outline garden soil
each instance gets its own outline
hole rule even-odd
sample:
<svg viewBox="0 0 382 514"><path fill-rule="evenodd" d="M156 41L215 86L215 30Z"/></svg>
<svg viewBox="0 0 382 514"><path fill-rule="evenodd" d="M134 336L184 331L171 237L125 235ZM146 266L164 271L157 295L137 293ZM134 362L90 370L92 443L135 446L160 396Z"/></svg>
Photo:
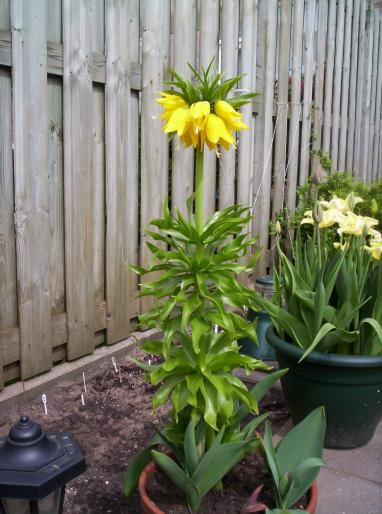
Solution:
<svg viewBox="0 0 382 514"><path fill-rule="evenodd" d="M46 391L48 414L45 415L41 398L30 400L27 395L24 407L15 407L0 415L0 433L5 436L12 425L17 422L20 415L25 414L42 425L46 431L71 431L86 453L87 471L67 485L64 510L64 514L139 514L139 500L136 492L132 498L126 499L123 494L123 475L128 462L153 436L152 422L159 426L168 416L169 407L163 407L152 417L151 399L155 388L145 381L141 370L126 357L116 362L120 372L116 373L112 361L103 363L96 372L86 374L86 395L81 378L74 381L63 381ZM262 465L244 461L226 478L226 486L222 492L213 492L206 505L205 513L236 514L257 485L264 481ZM261 401L260 412L271 411L270 418L274 432L286 422L288 416L279 390L273 390ZM162 501L167 514L186 513L186 508L177 505L183 497L174 498L174 488L166 485L164 477L160 477L151 486L154 494L159 493L158 501ZM142 351L135 350L135 357L147 360ZM174 500L174 505L168 505L168 495ZM82 405L81 394L84 395L85 405Z"/></svg>

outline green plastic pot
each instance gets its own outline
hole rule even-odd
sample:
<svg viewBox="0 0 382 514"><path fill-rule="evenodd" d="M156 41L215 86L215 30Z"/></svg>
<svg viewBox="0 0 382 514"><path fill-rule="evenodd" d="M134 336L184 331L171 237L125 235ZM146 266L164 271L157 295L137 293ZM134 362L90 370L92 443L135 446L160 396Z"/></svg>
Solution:
<svg viewBox="0 0 382 514"><path fill-rule="evenodd" d="M300 363L298 363L304 352L298 347L281 339L274 331L273 327L269 327L266 333L267 340L275 350L278 363L280 368L289 368L289 372L284 375L281 380L285 401L295 425L299 422L318 406L324 406L327 420L325 443L325 448L346 449L361 447L370 441L382 416L382 356L352 356L313 352Z"/></svg>

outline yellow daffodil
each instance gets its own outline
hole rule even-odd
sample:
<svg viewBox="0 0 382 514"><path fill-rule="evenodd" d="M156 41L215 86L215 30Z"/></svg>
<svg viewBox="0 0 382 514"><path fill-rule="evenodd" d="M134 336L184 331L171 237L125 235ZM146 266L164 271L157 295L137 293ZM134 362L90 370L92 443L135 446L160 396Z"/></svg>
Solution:
<svg viewBox="0 0 382 514"><path fill-rule="evenodd" d="M348 246L347 243L341 244L343 243L338 242L334 242L333 245L336 249L338 249L342 251L344 251L347 247Z"/></svg>
<svg viewBox="0 0 382 514"><path fill-rule="evenodd" d="M319 224L319 228L327 228L332 226L337 223L340 223L343 215L339 210L333 209L323 211L322 215L323 217L322 221ZM312 210L307 210L304 214L305 217L302 219L301 224L309 224L314 225L314 222Z"/></svg>
<svg viewBox="0 0 382 514"><path fill-rule="evenodd" d="M368 228L368 234L371 228L379 224L378 220L368 217L361 216L357 215L350 211L348 211L341 219L339 222L339 227L337 231L339 235L346 234L359 236L363 234L365 225ZM330 212L329 210L325 212Z"/></svg>
<svg viewBox="0 0 382 514"><path fill-rule="evenodd" d="M348 212L353 210L353 203L355 207L355 205L363 201L362 197L356 197L351 193L344 199L338 198L335 194L330 201L321 200L321 204L325 209L330 210L334 209L339 211L345 214Z"/></svg>
<svg viewBox="0 0 382 514"><path fill-rule="evenodd" d="M382 252L382 241L376 242L371 241L368 246L364 246L364 249L369 253L370 253L375 260L380 260Z"/></svg>

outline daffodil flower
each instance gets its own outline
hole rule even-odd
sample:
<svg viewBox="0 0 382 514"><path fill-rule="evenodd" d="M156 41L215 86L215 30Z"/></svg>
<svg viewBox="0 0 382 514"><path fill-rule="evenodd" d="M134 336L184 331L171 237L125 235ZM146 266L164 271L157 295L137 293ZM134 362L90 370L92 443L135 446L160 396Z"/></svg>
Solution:
<svg viewBox="0 0 382 514"><path fill-rule="evenodd" d="M365 245L364 250L371 254L374 259L376 260L380 260L382 252L382 241L376 242L370 241L369 246Z"/></svg>
<svg viewBox="0 0 382 514"><path fill-rule="evenodd" d="M346 234L359 236L363 234L364 228L366 225L369 234L371 228L379 224L378 220L368 217L361 216L357 215L350 211L340 219L339 226L337 230L338 234ZM330 212L329 210L325 212Z"/></svg>
<svg viewBox="0 0 382 514"><path fill-rule="evenodd" d="M350 203L354 202L354 206L359 203L363 202L363 199L360 197L356 197L351 193L344 199L338 198L335 194L330 201L321 200L321 204L325 209L330 210L334 209L339 211L345 214L348 212L353 210L351 207Z"/></svg>
<svg viewBox="0 0 382 514"><path fill-rule="evenodd" d="M327 228L332 226L337 223L341 222L343 215L340 210L334 209L329 209L331 210L326 210L322 212L323 218L319 224L319 228ZM314 222L312 210L309 210L304 213L305 217L302 219L301 224L309 224L314 225Z"/></svg>

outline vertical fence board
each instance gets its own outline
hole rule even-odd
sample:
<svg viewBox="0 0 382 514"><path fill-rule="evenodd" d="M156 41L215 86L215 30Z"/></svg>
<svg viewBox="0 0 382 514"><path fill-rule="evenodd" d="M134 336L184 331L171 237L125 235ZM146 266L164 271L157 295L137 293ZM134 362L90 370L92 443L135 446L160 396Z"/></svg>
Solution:
<svg viewBox="0 0 382 514"><path fill-rule="evenodd" d="M142 0L141 7L142 41L142 85L141 172L141 264L147 267L150 261L150 253L146 245L147 237L144 233L151 219L161 215L164 199L167 193L168 183L168 149L167 136L162 132L159 120L153 121L152 116L160 111L159 107L155 101L160 90L163 86L164 72L168 68L170 39L169 34L166 30L170 22L170 4L168 0L156 1ZM152 303L151 299L142 298L141 307L144 312Z"/></svg>
<svg viewBox="0 0 382 514"><path fill-rule="evenodd" d="M361 115L361 125L359 145L359 175L363 181L367 182L368 156L368 144L369 132L370 114L371 104L370 106L371 90L372 64L373 50L373 28L371 12L368 8L366 16L365 42L364 63L363 92L362 102L363 104Z"/></svg>
<svg viewBox="0 0 382 514"><path fill-rule="evenodd" d="M237 0L223 0L222 4L221 21L221 67L225 74L226 78L235 76L238 71L239 19L239 12ZM231 147L228 151L223 148L219 149L221 154L219 161L219 209L224 208L235 203L235 181L236 153L235 148Z"/></svg>
<svg viewBox="0 0 382 514"><path fill-rule="evenodd" d="M107 309L107 342L111 344L128 336L130 326L129 309L130 303L129 270L126 264L130 261L129 242L135 231L135 227L130 225L129 211L126 207L126 198L129 187L129 179L131 174L135 174L135 170L129 166L128 143L129 134L130 84L129 80L128 17L127 4L122 0L108 0L107 5L106 19L107 35L106 46L107 50L106 57L106 181L107 215L106 267Z"/></svg>
<svg viewBox="0 0 382 514"><path fill-rule="evenodd" d="M93 226L94 236L94 293L96 304L105 299L105 250L106 246L105 231L105 221L106 217L105 206L105 197L106 193L105 186L105 94L103 86L99 85L93 85L93 98L92 102L93 120L93 170L94 196L93 200L94 204L94 222Z"/></svg>
<svg viewBox="0 0 382 514"><path fill-rule="evenodd" d="M47 34L47 40L51 42L58 43L62 43L62 25L61 6L62 0L49 0L47 5L48 9L47 14L48 19Z"/></svg>
<svg viewBox="0 0 382 514"><path fill-rule="evenodd" d="M345 32L344 49L342 76L341 105L339 132L338 164L337 166L338 170L345 171L346 146L348 119L349 87L350 63L352 28L353 0L346 0Z"/></svg>
<svg viewBox="0 0 382 514"><path fill-rule="evenodd" d="M364 78L365 68L364 69L365 56L366 17L367 2L363 1L360 6L359 34L358 45L358 56L357 79L356 102L355 125L354 150L353 172L357 178L360 178L362 171L360 167L361 137L362 113L364 89Z"/></svg>
<svg viewBox="0 0 382 514"><path fill-rule="evenodd" d="M328 29L327 50L325 82L324 111L323 137L322 148L325 152L330 152L330 147L331 123L332 122L333 76L335 53L335 41L336 19L336 1L329 1Z"/></svg>
<svg viewBox="0 0 382 514"><path fill-rule="evenodd" d="M314 93L313 127L313 150L321 149L323 112L324 88L326 49L328 16L328 0L320 0L318 10L318 24L317 43L316 66ZM318 160L316 156L314 156L312 164L313 171L315 170L318 164Z"/></svg>
<svg viewBox="0 0 382 514"><path fill-rule="evenodd" d="M24 379L50 369L52 363L50 277L47 271L50 267L49 199L47 119L47 5L45 1L31 1L27 3L17 0L12 0L11 5L13 80L14 159L15 187L15 215L19 322L21 354L21 374Z"/></svg>
<svg viewBox="0 0 382 514"><path fill-rule="evenodd" d="M349 171L353 171L354 153L355 129L356 109L357 72L358 68L358 51L359 29L360 7L360 0L354 0L353 10L352 33L351 55L350 64L351 68L350 77L349 102L348 127L346 150L346 169Z"/></svg>
<svg viewBox="0 0 382 514"><path fill-rule="evenodd" d="M10 0L0 0L0 30L5 30L9 31L10 29Z"/></svg>
<svg viewBox="0 0 382 514"><path fill-rule="evenodd" d="M68 338L68 359L75 359L94 350L94 310L93 243L93 195L92 102L92 77L91 72L92 60L91 14L89 1L83 0L73 1L63 0L63 76L64 98L64 172L65 206L66 301Z"/></svg>
<svg viewBox="0 0 382 514"><path fill-rule="evenodd" d="M90 0L91 18L93 23L92 32L92 50L98 53L103 54L105 50L105 27L106 23L105 16L105 2L107 8L110 9L109 5L108 0ZM112 29L113 33L116 29L117 30L115 26Z"/></svg>
<svg viewBox="0 0 382 514"><path fill-rule="evenodd" d="M219 19L219 0L202 0L200 7L200 28L199 55L200 67L206 68L214 57L217 66L218 62ZM204 156L204 176L203 180L204 196L204 219L215 211L216 199L216 156L214 151L206 150Z"/></svg>
<svg viewBox="0 0 382 514"><path fill-rule="evenodd" d="M252 102L242 107L241 111L243 115L243 122L249 126L250 130L241 132L238 148L237 192L237 203L242 205L249 206L251 202L251 192L253 188L252 163L253 161L253 127ZM245 73L240 86L244 90L251 90L253 87L253 57L255 41L254 34L255 30L254 23L254 18L255 4L254 0L242 0L241 8L242 12L241 21L242 27L241 36L242 40L241 47L241 66L240 73Z"/></svg>
<svg viewBox="0 0 382 514"><path fill-rule="evenodd" d="M11 79L9 71L0 69L0 184L0 330L17 325L17 302L16 279L16 263L14 229L13 213L14 209L14 196L12 154L12 125L11 102ZM0 390L3 386L3 369L1 349L0 350Z"/></svg>
<svg viewBox="0 0 382 514"><path fill-rule="evenodd" d="M304 79L303 100L301 140L299 184L302 185L306 183L309 173L309 160L311 140L312 89L313 85L314 59L313 53L314 37L315 2L308 2L306 9L306 23L304 41Z"/></svg>
<svg viewBox="0 0 382 514"><path fill-rule="evenodd" d="M379 40L378 63L377 83L376 90L376 101L375 124L375 131L373 145L373 180L381 178L382 172L382 148L380 151L380 141L382 142L382 102L382 18L381 11L378 12L379 24L379 33L380 35Z"/></svg>
<svg viewBox="0 0 382 514"><path fill-rule="evenodd" d="M174 9L174 68L188 78L193 74L187 64L196 65L196 0L175 0ZM178 208L184 216L187 212L186 201L193 191L194 177L194 150L192 147L188 148L180 148L180 141L176 135L172 145L172 208Z"/></svg>
<svg viewBox="0 0 382 514"><path fill-rule="evenodd" d="M127 205L130 229L129 253L128 258L130 263L134 265L139 265L139 210L140 206L137 200L139 197L139 150L140 124L139 101L139 92L130 90L130 112L128 132L129 132L128 144L129 166L129 184L127 200ZM129 25L128 30L129 44L128 42L130 64L139 62L140 52L140 23L139 18L140 4L139 0L130 0L128 3L128 9ZM138 314L140 301L135 301L138 293L138 277L134 272L129 272L129 277L130 299L134 299L135 303L133 308L129 308L130 315L134 315Z"/></svg>
<svg viewBox="0 0 382 514"><path fill-rule="evenodd" d="M257 191L257 196L254 208L254 217L258 230L260 246L265 249L268 248L268 227L271 208L272 149L273 129L273 121L272 116L274 104L274 90L275 74L276 52L276 33L274 29L277 22L277 0L272 0L267 2L264 19L265 23L265 70L264 93L262 98L264 113L264 136L262 148L260 150L262 154L262 165L261 176ZM257 268L259 273L266 272L267 263L267 255L264 251L259 258Z"/></svg>
<svg viewBox="0 0 382 514"><path fill-rule="evenodd" d="M338 150L340 113L341 89L343 54L344 38L344 27L345 11L344 0L338 0L337 13L336 43L335 52L334 80L333 95L331 145L331 151L330 153L334 170L338 168Z"/></svg>
<svg viewBox="0 0 382 514"><path fill-rule="evenodd" d="M376 91L377 81L378 61L379 39L379 18L376 10L371 14L373 29L373 46L372 63L371 91L370 108L369 131L369 135L367 143L368 143L368 155L367 178L368 182L372 182L373 170L373 145L376 128L375 121L377 89Z"/></svg>
<svg viewBox="0 0 382 514"><path fill-rule="evenodd" d="M52 314L60 313L65 311L64 258L64 214L63 197L64 193L63 182L63 139L62 100L62 82L59 78L53 77L48 77L48 155L50 195L50 232L51 242L50 265L50 288L52 304Z"/></svg>
<svg viewBox="0 0 382 514"><path fill-rule="evenodd" d="M290 46L291 24L291 0L281 0L280 9L279 55L278 70L277 96L279 115L278 126L276 127L275 142L274 177L273 181L274 183L272 207L272 216L274 220L276 215L283 207L285 187L285 172L287 141L287 121L288 107L289 85L289 58Z"/></svg>
<svg viewBox="0 0 382 514"><path fill-rule="evenodd" d="M291 111L289 129L288 160L287 165L288 169L287 174L287 204L288 208L292 213L295 209L296 197L296 190L298 170L299 137L301 105L301 69L302 47L303 30L304 8L304 0L296 0L294 6L294 20L293 33L292 56L291 96Z"/></svg>

